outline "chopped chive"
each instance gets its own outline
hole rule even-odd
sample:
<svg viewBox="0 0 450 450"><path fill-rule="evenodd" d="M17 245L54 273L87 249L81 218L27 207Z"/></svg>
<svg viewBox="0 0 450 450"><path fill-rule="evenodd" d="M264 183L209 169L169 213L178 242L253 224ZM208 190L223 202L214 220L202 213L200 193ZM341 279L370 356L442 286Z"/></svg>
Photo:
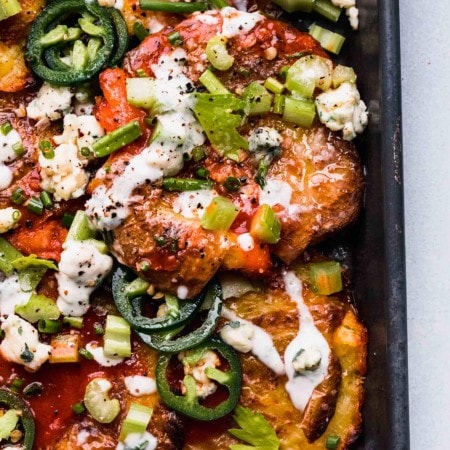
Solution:
<svg viewBox="0 0 450 450"><path fill-rule="evenodd" d="M53 202L51 197L49 193L45 191L42 191L40 194L40 199L42 202L44 206L44 207L49 209L53 207Z"/></svg>
<svg viewBox="0 0 450 450"><path fill-rule="evenodd" d="M227 177L224 183L224 187L230 192L235 192L239 190L241 186L241 183L239 179L235 177L230 177Z"/></svg>
<svg viewBox="0 0 450 450"><path fill-rule="evenodd" d="M55 155L53 146L52 145L49 140L44 140L39 143L39 148L46 159L50 159L54 158Z"/></svg>
<svg viewBox="0 0 450 450"><path fill-rule="evenodd" d="M15 378L11 381L10 385L10 389L17 392L18 391L21 389L25 382L25 380L21 378Z"/></svg>
<svg viewBox="0 0 450 450"><path fill-rule="evenodd" d="M11 124L8 122L6 122L1 125L0 126L0 132L4 135L6 136L13 128Z"/></svg>
<svg viewBox="0 0 450 450"><path fill-rule="evenodd" d="M156 0L140 0L140 5L141 9L145 10L158 11L168 12L182 14L187 14L192 13L198 11L205 11L208 7L208 3L202 1L189 3L185 2L175 2Z"/></svg>
<svg viewBox="0 0 450 450"><path fill-rule="evenodd" d="M136 37L141 41L143 41L149 34L149 32L145 26L139 21L138 21L133 24L133 31Z"/></svg>
<svg viewBox="0 0 450 450"><path fill-rule="evenodd" d="M61 220L61 224L66 228L70 228L71 225L74 219L75 215L71 213L64 213L64 214Z"/></svg>
<svg viewBox="0 0 450 450"><path fill-rule="evenodd" d="M279 75L284 78L285 78L290 67L289 65L286 65L282 67L279 71Z"/></svg>
<svg viewBox="0 0 450 450"><path fill-rule="evenodd" d="M139 78L143 78L147 77L147 76L146 72L142 69L138 69L137 68L136 73Z"/></svg>
<svg viewBox="0 0 450 450"><path fill-rule="evenodd" d="M150 266L149 262L148 261L144 261L140 263L138 269L139 270L144 272L149 270Z"/></svg>
<svg viewBox="0 0 450 450"><path fill-rule="evenodd" d="M95 155L100 158L106 156L132 142L139 138L142 134L142 131L140 127L139 122L136 120L130 122L103 136L96 140L92 145Z"/></svg>
<svg viewBox="0 0 450 450"><path fill-rule="evenodd" d="M79 402L72 405L72 409L75 414L79 414L83 413L86 409L83 403L84 402Z"/></svg>
<svg viewBox="0 0 450 450"><path fill-rule="evenodd" d="M264 87L268 90L276 94L280 94L284 91L285 85L276 79L272 77L270 77L266 79L264 83Z"/></svg>
<svg viewBox="0 0 450 450"><path fill-rule="evenodd" d="M24 191L20 187L16 187L18 188L15 188L11 195L10 199L14 204L21 205L26 201L26 197Z"/></svg>
<svg viewBox="0 0 450 450"><path fill-rule="evenodd" d="M18 158L22 157L25 153L26 152L21 142L17 142L12 145L12 147L14 152Z"/></svg>
<svg viewBox="0 0 450 450"><path fill-rule="evenodd" d="M94 357L91 352L84 348L80 348L78 351L79 354L83 357L88 360L93 360L94 358Z"/></svg>
<svg viewBox="0 0 450 450"><path fill-rule="evenodd" d="M207 178L209 176L210 172L206 168L202 167L201 167L196 170L197 177L198 176L202 178Z"/></svg>
<svg viewBox="0 0 450 450"><path fill-rule="evenodd" d="M340 442L340 437L336 436L328 436L326 442L326 449L329 450L335 450L337 449Z"/></svg>
<svg viewBox="0 0 450 450"><path fill-rule="evenodd" d="M283 114L284 109L284 105L285 99L284 95L280 94L275 94L274 98L273 107L273 112L276 114Z"/></svg>
<svg viewBox="0 0 450 450"><path fill-rule="evenodd" d="M201 147L196 147L192 150L191 155L191 156L194 162L198 162L203 159L204 159L206 155L204 149Z"/></svg>
<svg viewBox="0 0 450 450"><path fill-rule="evenodd" d="M87 147L82 147L80 151L81 155L84 157L88 158L93 156L93 151Z"/></svg>
<svg viewBox="0 0 450 450"><path fill-rule="evenodd" d="M97 323L94 326L94 330L95 334L99 335L103 335L105 332L104 328L101 324Z"/></svg>
<svg viewBox="0 0 450 450"><path fill-rule="evenodd" d="M163 189L171 191L189 191L207 189L211 189L213 185L212 181L207 180L203 180L187 178L163 178Z"/></svg>
<svg viewBox="0 0 450 450"><path fill-rule="evenodd" d="M243 67L239 67L237 70L238 73L243 76L248 77L251 73L252 72L248 69Z"/></svg>
<svg viewBox="0 0 450 450"><path fill-rule="evenodd" d="M183 41L181 34L177 31L173 31L175 32L170 33L167 37L170 44L175 47L182 45Z"/></svg>
<svg viewBox="0 0 450 450"><path fill-rule="evenodd" d="M40 319L38 322L38 328L39 332L43 333L52 334L59 333L57 332L61 331L62 325L58 320L46 319Z"/></svg>
<svg viewBox="0 0 450 450"><path fill-rule="evenodd" d="M70 316L65 316L63 319L63 324L67 324L72 327L78 329L82 329L83 325L83 319L82 317Z"/></svg>
<svg viewBox="0 0 450 450"><path fill-rule="evenodd" d="M256 174L254 178L256 182L263 190L266 184L266 178L268 171L269 167L267 163L266 163L264 159L261 159L258 164L257 174Z"/></svg>
<svg viewBox="0 0 450 450"><path fill-rule="evenodd" d="M44 206L40 198L36 197L31 197L28 202L26 206L29 211L35 214L39 215L43 214Z"/></svg>

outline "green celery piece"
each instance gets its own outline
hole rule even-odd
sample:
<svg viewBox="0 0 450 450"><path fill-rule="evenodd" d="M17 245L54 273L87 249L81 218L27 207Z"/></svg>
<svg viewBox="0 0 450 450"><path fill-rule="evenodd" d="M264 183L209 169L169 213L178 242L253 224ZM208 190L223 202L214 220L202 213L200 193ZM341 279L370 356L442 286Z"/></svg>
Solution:
<svg viewBox="0 0 450 450"><path fill-rule="evenodd" d="M96 233L92 228L90 224L89 220L85 212L81 210L77 210L77 211L71 225L67 236L65 241L74 240L79 241L94 238Z"/></svg>
<svg viewBox="0 0 450 450"><path fill-rule="evenodd" d="M20 410L10 409L4 413L0 418L0 441L9 439L11 433L16 427L18 423L21 412Z"/></svg>
<svg viewBox="0 0 450 450"><path fill-rule="evenodd" d="M55 320L59 318L60 314L59 310L55 302L51 299L43 295L32 294L28 302L15 308L15 312L24 319L31 323L37 322L41 319L50 319Z"/></svg>
<svg viewBox="0 0 450 450"><path fill-rule="evenodd" d="M241 428L239 429L230 429L227 431L234 436L252 445L250 445L236 444L230 446L230 450L244 450L248 449L269 450L278 450L280 445L278 438L273 428L261 413L254 412L248 408L238 405L235 410L234 419Z"/></svg>
<svg viewBox="0 0 450 450"><path fill-rule="evenodd" d="M246 101L247 105L247 113L250 115L255 115L264 114L269 112L271 107L273 97L265 87L261 85L257 82L252 82L244 90L242 98Z"/></svg>
<svg viewBox="0 0 450 450"><path fill-rule="evenodd" d="M0 21L4 20L21 12L22 8L20 4L17 0L2 0L0 3Z"/></svg>
<svg viewBox="0 0 450 450"><path fill-rule="evenodd" d="M7 275L11 275L15 269L12 265L12 261L18 258L22 257L22 254L5 239L0 236L0 270Z"/></svg>
<svg viewBox="0 0 450 450"><path fill-rule="evenodd" d="M201 105L207 107L217 107L225 109L237 110L241 110L243 111L246 105L245 101L242 100L232 94L219 94L199 93L195 93L194 96L197 105Z"/></svg>
<svg viewBox="0 0 450 450"><path fill-rule="evenodd" d="M17 258L12 261L12 267L16 270L20 271L25 270L31 267L42 267L47 269L51 269L56 271L59 269L53 261L40 258L33 254L31 254L27 256L21 256Z"/></svg>

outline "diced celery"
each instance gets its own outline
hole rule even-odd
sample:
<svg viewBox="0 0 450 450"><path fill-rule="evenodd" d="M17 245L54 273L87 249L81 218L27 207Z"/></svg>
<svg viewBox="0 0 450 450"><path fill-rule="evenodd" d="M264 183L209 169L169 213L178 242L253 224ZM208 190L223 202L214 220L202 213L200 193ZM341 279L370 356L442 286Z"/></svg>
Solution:
<svg viewBox="0 0 450 450"><path fill-rule="evenodd" d="M22 10L22 8L20 4L17 0L0 0L0 21L1 21L17 14Z"/></svg>
<svg viewBox="0 0 450 450"><path fill-rule="evenodd" d="M243 93L242 97L247 103L247 113L250 115L255 115L264 114L270 111L273 96L269 92L266 88L255 81L249 84L245 89Z"/></svg>
<svg viewBox="0 0 450 450"><path fill-rule="evenodd" d="M276 94L281 94L285 88L285 85L279 81L275 78L271 77L268 77L265 81L264 83L264 87L268 90Z"/></svg>
<svg viewBox="0 0 450 450"><path fill-rule="evenodd" d="M22 317L24 319L31 323L34 323L41 319L58 319L60 315L60 312L54 300L51 299L43 295L33 294L29 298L28 302L22 305L16 306L15 313Z"/></svg>
<svg viewBox="0 0 450 450"><path fill-rule="evenodd" d="M201 219L202 227L208 230L228 230L239 213L239 208L234 205L232 201L224 197L216 196L210 203Z"/></svg>
<svg viewBox="0 0 450 450"><path fill-rule="evenodd" d="M130 337L131 331L129 323L126 320L119 316L109 314L107 315L104 338L104 351L105 355L114 356L127 357L131 356L131 344Z"/></svg>
<svg viewBox="0 0 450 450"><path fill-rule="evenodd" d="M7 275L11 275L14 271L14 267L12 266L12 262L16 259L22 257L22 254L5 239L0 236L0 270Z"/></svg>
<svg viewBox="0 0 450 450"><path fill-rule="evenodd" d="M332 77L332 84L333 88L337 88L344 82L356 83L357 77L355 72L352 67L345 66L341 65L337 65L333 70Z"/></svg>
<svg viewBox="0 0 450 450"><path fill-rule="evenodd" d="M16 429L20 417L23 412L19 410L9 409L0 416L0 441L6 440L6 441L10 439L11 432Z"/></svg>
<svg viewBox="0 0 450 450"><path fill-rule="evenodd" d="M127 297L127 298L131 299L145 294L150 285L150 283L142 278L138 277L128 284L126 286L124 292Z"/></svg>
<svg viewBox="0 0 450 450"><path fill-rule="evenodd" d="M118 399L111 399L109 396L109 392L112 388L112 383L108 380L104 378L96 378L90 381L86 387L84 398L84 404L89 412L95 420L101 423L110 423L117 417L120 412L120 404Z"/></svg>
<svg viewBox="0 0 450 450"><path fill-rule="evenodd" d="M275 3L282 7L285 11L290 12L300 11L305 12L311 12L314 4L314 0L274 0L274 4Z"/></svg>
<svg viewBox="0 0 450 450"><path fill-rule="evenodd" d="M317 40L325 50L338 55L345 41L345 37L339 34L315 24L310 27L309 34Z"/></svg>
<svg viewBox="0 0 450 450"><path fill-rule="evenodd" d="M290 97L285 97L285 105L283 113L283 120L299 125L306 128L310 128L314 120L316 114L314 102L309 100L297 99Z"/></svg>
<svg viewBox="0 0 450 450"><path fill-rule="evenodd" d="M149 407L139 404L135 403L131 403L130 408L124 421L122 425L120 434L119 441L124 441L126 437L130 434L134 433L139 435L144 433L150 421L151 417L153 413L153 409Z"/></svg>
<svg viewBox="0 0 450 450"><path fill-rule="evenodd" d="M63 318L63 323L66 324L67 324L72 327L77 329L81 329L83 326L83 317L67 316Z"/></svg>
<svg viewBox="0 0 450 450"><path fill-rule="evenodd" d="M341 14L342 8L336 6L329 0L315 0L313 6L313 11L321 15L327 19L333 22L337 22Z"/></svg>
<svg viewBox="0 0 450 450"><path fill-rule="evenodd" d="M316 55L308 55L300 58L288 69L286 80L286 85L289 90L303 97L309 98L313 96L315 88L319 88L323 91L327 90L331 85L333 65L329 59Z"/></svg>
<svg viewBox="0 0 450 450"><path fill-rule="evenodd" d="M251 221L250 234L254 237L263 242L274 244L278 242L280 238L281 228L281 223L272 208L267 204L262 204L258 209Z"/></svg>
<svg viewBox="0 0 450 450"><path fill-rule="evenodd" d="M310 266L310 282L313 290L320 295L330 295L339 292L343 289L342 282L342 278L340 264L335 261L323 261L325 262L311 263Z"/></svg>
<svg viewBox="0 0 450 450"><path fill-rule="evenodd" d="M67 236L65 241L74 240L80 241L96 237L95 236L95 232L91 225L89 220L85 212L79 209L76 213L71 225Z"/></svg>
<svg viewBox="0 0 450 450"><path fill-rule="evenodd" d="M215 94L230 94L230 92L216 76L211 71L207 69L199 78L199 80L210 93Z"/></svg>
<svg viewBox="0 0 450 450"><path fill-rule="evenodd" d="M53 334L57 333L61 331L62 326L61 322L57 320L47 319L40 319L38 322L38 331L42 333Z"/></svg>
<svg viewBox="0 0 450 450"><path fill-rule="evenodd" d="M274 99L273 108L273 112L276 114L283 114L284 108L285 99L284 95L279 94L275 94Z"/></svg>
<svg viewBox="0 0 450 450"><path fill-rule="evenodd" d="M153 79L145 77L141 78L127 78L126 83L127 99L129 103L135 106L144 108L149 110L154 109L157 104L156 87L156 81Z"/></svg>
<svg viewBox="0 0 450 450"><path fill-rule="evenodd" d="M214 36L210 38L207 44L205 51L207 57L212 66L217 69L223 71L227 70L233 65L234 61L234 57L229 54L227 50L227 37L218 35L220 36Z"/></svg>
<svg viewBox="0 0 450 450"><path fill-rule="evenodd" d="M79 356L80 334L62 334L52 337L50 344L52 348L49 360L50 363L73 363L79 361Z"/></svg>

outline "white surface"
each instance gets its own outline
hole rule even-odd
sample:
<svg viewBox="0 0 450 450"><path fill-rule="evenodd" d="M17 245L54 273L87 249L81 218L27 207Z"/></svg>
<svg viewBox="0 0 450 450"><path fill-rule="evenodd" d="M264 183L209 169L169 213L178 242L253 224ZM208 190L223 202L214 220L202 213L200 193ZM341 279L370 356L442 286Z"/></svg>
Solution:
<svg viewBox="0 0 450 450"><path fill-rule="evenodd" d="M408 305L409 373L411 437L411 450L432 450L445 448L450 440L450 256L450 147L449 143L450 119L450 0L436 0L427 3L421 0L400 0L403 114L404 170Z"/></svg>

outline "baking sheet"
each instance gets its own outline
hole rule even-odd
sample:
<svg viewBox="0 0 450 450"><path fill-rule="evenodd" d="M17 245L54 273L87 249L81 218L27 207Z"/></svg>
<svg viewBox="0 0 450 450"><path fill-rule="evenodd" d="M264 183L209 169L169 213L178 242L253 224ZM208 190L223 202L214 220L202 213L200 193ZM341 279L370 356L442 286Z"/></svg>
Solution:
<svg viewBox="0 0 450 450"><path fill-rule="evenodd" d="M407 358L406 305L403 199L401 120L401 91L398 2L394 0L358 0L361 18L360 29L353 37L347 57L358 70L358 85L371 113L370 124L364 136L358 144L367 171L365 207L355 231L355 294L360 314L369 329L369 350L365 405L363 411L364 426L363 433L356 448L368 450L376 449L397 450L409 448L408 389Z"/></svg>

